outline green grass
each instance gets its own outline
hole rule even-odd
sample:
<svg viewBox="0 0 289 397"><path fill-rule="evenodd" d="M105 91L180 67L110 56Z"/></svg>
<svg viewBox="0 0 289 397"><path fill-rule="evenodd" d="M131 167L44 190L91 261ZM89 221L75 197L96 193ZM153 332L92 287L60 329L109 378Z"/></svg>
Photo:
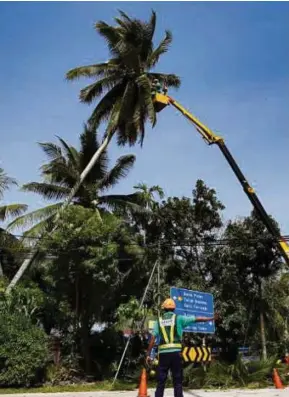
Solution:
<svg viewBox="0 0 289 397"><path fill-rule="evenodd" d="M0 388L0 394L15 394L38 393L50 393L73 392L78 392L101 391L133 391L137 389L137 385L132 383L120 381L116 382L112 388L112 381L104 381L102 382L92 383L57 386L46 386L31 388ZM251 384L243 389L255 390L253 389L267 388L269 384L263 383L265 384L256 383L258 384ZM226 388L206 387L205 390L229 390ZM147 388L155 388L155 383L150 381ZM166 388L170 388L173 386L171 384L167 384ZM191 390L187 387L184 387L184 390ZM234 387L230 387L229 389L234 389Z"/></svg>
<svg viewBox="0 0 289 397"><path fill-rule="evenodd" d="M32 393L47 393L70 392L74 392L97 391L110 391L114 390L119 391L132 391L136 389L137 385L133 383L117 381L112 388L112 381L103 381L103 382L80 384L69 385L55 386L45 386L33 388L0 388L0 394L9 394Z"/></svg>

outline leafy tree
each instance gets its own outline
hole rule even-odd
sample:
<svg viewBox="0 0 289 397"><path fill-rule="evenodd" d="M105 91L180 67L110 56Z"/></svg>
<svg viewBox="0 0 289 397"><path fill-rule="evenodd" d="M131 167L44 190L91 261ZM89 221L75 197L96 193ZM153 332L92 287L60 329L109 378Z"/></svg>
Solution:
<svg viewBox="0 0 289 397"><path fill-rule="evenodd" d="M145 123L148 118L154 127L156 120L156 116L151 93L151 83L156 78L166 83L170 87L179 87L180 79L173 74L158 73L150 71L156 67L161 56L167 52L172 41L172 35L170 31L166 31L164 39L156 47L153 42L156 26L156 14L153 10L150 20L146 22L132 18L120 10L120 17L115 18L116 27L101 21L95 24L96 31L106 40L110 58L107 62L74 68L67 73L67 79L72 80L82 77L95 79L93 83L81 90L80 95L80 101L90 104L99 97L103 96L93 111L89 121L96 129L103 120L109 120L108 133L117 133L118 143L122 145L127 144L134 145L138 139L142 144L145 133Z"/></svg>
<svg viewBox="0 0 289 397"><path fill-rule="evenodd" d="M134 297L133 297L125 304L120 304L118 308L117 309L116 314L117 320L116 327L121 330L125 330L127 328L133 328L133 330L135 330L138 324L141 323L145 315L145 311L144 308L140 308L140 302Z"/></svg>
<svg viewBox="0 0 289 397"><path fill-rule="evenodd" d="M5 387L10 386L30 386L38 382L43 380L45 367L48 359L48 351L47 338L43 330L33 324L30 318L21 313L0 310L0 386Z"/></svg>
<svg viewBox="0 0 289 397"><path fill-rule="evenodd" d="M125 251L127 256L136 259L142 255L137 245L132 244L133 239L122 220L109 213L105 214L102 223L95 211L78 206L69 208L63 215L60 221L58 229L52 233L49 239L43 243L43 250L50 253L54 257L45 265L46 270L47 292L54 296L56 313L54 318L56 323L51 325L61 329L65 333L71 330L81 342L81 354L84 359L87 374L91 369L90 344L92 327L95 323L104 322L113 316L113 312L118 304L120 287L124 279L130 275L122 270L122 264L119 260L119 250Z"/></svg>
<svg viewBox="0 0 289 397"><path fill-rule="evenodd" d="M32 236L37 235L52 224L58 209L63 205L63 201L59 201L67 198L72 188L78 180L81 173L90 160L92 155L99 147L99 143L97 137L97 133L86 125L80 137L80 149L78 150L67 143L63 139L59 138L59 145L52 143L41 143L40 145L47 157L49 161L41 167L43 181L27 183L22 188L23 191L36 193L48 200L58 201L57 202L17 218L7 227L10 229L27 225L37 222L25 235ZM86 208L94 208L102 214L108 209L117 209L123 212L127 207L132 207L136 210L141 210L137 203L140 196L136 193L128 195L114 194L107 194L107 191L117 185L121 179L125 178L128 173L132 168L135 162L135 156L131 155L126 155L119 158L113 168L108 169L108 159L106 151L104 151L91 171L85 182L78 191L74 198L74 204L82 205Z"/></svg>
<svg viewBox="0 0 289 397"><path fill-rule="evenodd" d="M278 274L282 267L282 263L279 254L274 247L273 239L257 216L254 210L251 215L241 220L229 222L222 236L225 246L213 247L208 247L206 253L206 266L209 276L210 284L220 305L224 320L218 331L222 339L228 342L244 343L257 332L261 337L263 357L266 357L265 327L264 323L268 307L263 290Z"/></svg>
<svg viewBox="0 0 289 397"><path fill-rule="evenodd" d="M173 285L190 288L199 288L203 290L209 289L209 284L206 278L205 265L203 261L203 245L206 240L210 241L214 239L222 225L221 212L224 207L217 198L214 190L207 187L204 182L199 180L196 185L191 198L184 197L180 199L176 197L168 198L159 203L152 196L152 192L160 188L143 186L143 190L152 211L148 215L141 217L137 214L132 221L133 227L138 226L141 234L145 236L145 246L147 268L145 270L145 281L149 276L156 258L160 258L160 293L163 298L169 294L169 287ZM156 274L145 304L156 314L159 308L158 282ZM129 304L123 307L130 313L131 309ZM141 297L135 293L134 297Z"/></svg>
<svg viewBox="0 0 289 397"><path fill-rule="evenodd" d="M288 325L289 311L288 307L289 299L289 276L287 272L285 274L282 270L281 274L278 272L272 276L263 280L262 291L262 305L264 320L268 353L272 355L279 354L280 356L289 351ZM249 333L250 340L260 346L260 340L261 336L258 330L258 324L254 327L255 324L253 320L253 326ZM252 312L252 319L260 319L260 308L258 299L256 299Z"/></svg>
<svg viewBox="0 0 289 397"><path fill-rule="evenodd" d="M157 209L157 215L154 221L149 225L147 234L148 244L154 244L159 243L161 247L162 261L168 265L165 278L165 283L169 285L181 283L183 287L195 285L207 289L207 284L206 271L202 259L204 242L215 240L218 230L222 227L221 212L224 207L221 202L217 199L215 190L207 187L202 180L198 180L192 194L192 199L185 197L179 198L175 197L164 200Z"/></svg>
<svg viewBox="0 0 289 397"><path fill-rule="evenodd" d="M44 295L37 286L27 282L23 285L17 286L8 296L4 295L3 291L6 285L5 280L1 280L1 286L0 302L0 387L15 386L30 386L38 382L44 381L44 371L49 358L47 334L39 327L39 320L41 316L41 312L44 306Z"/></svg>
<svg viewBox="0 0 289 397"><path fill-rule="evenodd" d="M43 292L36 284L30 281L25 281L24 283L20 284L8 295L2 295L0 299L0 306L3 311L7 311L16 315L17 313L22 316L25 316L31 320L34 324L40 324L43 314L45 307L45 296ZM3 287L5 287L6 281L2 282Z"/></svg>

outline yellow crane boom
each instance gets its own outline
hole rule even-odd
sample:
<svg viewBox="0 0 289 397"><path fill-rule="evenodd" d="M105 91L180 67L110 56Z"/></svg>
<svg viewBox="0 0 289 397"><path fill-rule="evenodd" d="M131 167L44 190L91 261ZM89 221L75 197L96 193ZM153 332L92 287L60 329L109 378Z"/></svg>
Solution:
<svg viewBox="0 0 289 397"><path fill-rule="evenodd" d="M155 93L153 96L154 104L156 112L159 112L169 105L173 106L191 122L203 138L208 144L216 144L220 149L243 188L245 193L249 199L260 218L263 222L267 229L274 238L280 253L289 266L289 247L284 238L279 233L263 206L255 192L248 182L226 145L223 138L217 135L174 99L165 94L159 93Z"/></svg>

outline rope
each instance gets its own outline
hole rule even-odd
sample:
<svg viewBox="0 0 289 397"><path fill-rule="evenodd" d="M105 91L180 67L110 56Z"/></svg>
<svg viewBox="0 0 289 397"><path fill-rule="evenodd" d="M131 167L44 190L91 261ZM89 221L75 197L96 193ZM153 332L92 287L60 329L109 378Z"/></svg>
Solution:
<svg viewBox="0 0 289 397"><path fill-rule="evenodd" d="M139 308L142 309L148 290L151 283L156 269L159 262L159 260L158 258L155 262L146 287L141 301L140 304ZM121 358L119 363L117 371L113 380L112 385L113 386L117 379L123 362L126 355L127 350L129 346L131 339L131 335L129 335L128 339L126 344ZM132 324L132 328L135 322L135 319L133 319Z"/></svg>

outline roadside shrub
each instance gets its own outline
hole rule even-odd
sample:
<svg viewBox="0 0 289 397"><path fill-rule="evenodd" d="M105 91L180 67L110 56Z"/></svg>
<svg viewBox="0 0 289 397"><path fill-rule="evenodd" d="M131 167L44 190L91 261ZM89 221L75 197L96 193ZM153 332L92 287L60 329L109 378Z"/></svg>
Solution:
<svg viewBox="0 0 289 397"><path fill-rule="evenodd" d="M274 367L278 368L279 374L284 382L289 382L286 378L286 367L281 365L276 365L276 358L274 357L267 360L261 361L244 362L239 356L235 362L236 363L230 364L218 361L212 362L206 369L202 366L195 367L191 365L184 369L184 385L191 389L216 387L227 388L254 386L255 387L264 387L272 384L272 375Z"/></svg>
<svg viewBox="0 0 289 397"><path fill-rule="evenodd" d="M80 383L83 381L83 377L80 377L80 375L78 371L70 367L66 366L63 364L57 366L53 364L49 364L46 369L45 377L46 381L45 384L54 386L56 385L60 385L75 384Z"/></svg>
<svg viewBox="0 0 289 397"><path fill-rule="evenodd" d="M18 312L14 313L7 311L0 311L0 387L15 386L30 386L42 381L44 376L44 370L48 360L48 348L47 337L44 331L32 323L31 319L24 314Z"/></svg>

